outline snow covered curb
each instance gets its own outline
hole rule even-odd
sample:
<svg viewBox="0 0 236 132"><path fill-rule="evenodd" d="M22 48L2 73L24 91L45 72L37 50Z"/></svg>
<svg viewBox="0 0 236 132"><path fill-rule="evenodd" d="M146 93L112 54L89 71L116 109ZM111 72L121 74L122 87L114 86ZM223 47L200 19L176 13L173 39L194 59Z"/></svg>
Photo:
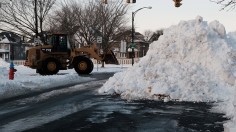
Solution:
<svg viewBox="0 0 236 132"><path fill-rule="evenodd" d="M64 70L60 71L57 75L45 76L40 76L39 74L35 73L35 69L33 69L20 65L15 65L14 69L17 69L14 80L10 80L8 79L9 69L10 64L6 62L0 58L0 101L4 99L6 99L14 97L31 93L36 92L40 92L45 90L52 89L59 86L65 86L77 84L83 82L88 82L96 79L88 77L82 77L77 74L74 70L75 69ZM91 74L99 72L105 73L123 71L126 66L123 68L119 67L116 65L105 65L105 68L101 68L101 65L94 65L96 66Z"/></svg>
<svg viewBox="0 0 236 132"><path fill-rule="evenodd" d="M79 82L90 81L94 80L94 79L87 77L81 77L76 74L72 73L74 74L59 75L61 76L56 75L54 76L47 76L49 77L43 76L29 76L28 75L29 79L25 78L12 80L0 80L0 100L9 98L13 97L30 93L42 91L47 89L51 89L59 86L63 86L76 84Z"/></svg>

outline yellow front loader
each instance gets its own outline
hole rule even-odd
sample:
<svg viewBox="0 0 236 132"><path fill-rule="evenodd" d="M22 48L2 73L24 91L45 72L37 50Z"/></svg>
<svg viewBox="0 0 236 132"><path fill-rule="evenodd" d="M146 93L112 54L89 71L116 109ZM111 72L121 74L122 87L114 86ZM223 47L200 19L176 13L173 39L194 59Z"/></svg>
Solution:
<svg viewBox="0 0 236 132"><path fill-rule="evenodd" d="M92 71L94 67L92 60L91 62L91 57L99 61L103 61L108 62L115 64L119 64L114 54L111 50L105 56L103 55L98 54L96 47L90 46L78 48L71 48L68 38L66 34L53 34L48 36L47 35L47 40L46 44L36 46L31 48L26 51L26 57L25 66L27 66L31 68L36 69L36 72L42 75L51 75L56 74L61 70L65 70L69 69L74 68L77 73L80 74L90 74Z"/></svg>

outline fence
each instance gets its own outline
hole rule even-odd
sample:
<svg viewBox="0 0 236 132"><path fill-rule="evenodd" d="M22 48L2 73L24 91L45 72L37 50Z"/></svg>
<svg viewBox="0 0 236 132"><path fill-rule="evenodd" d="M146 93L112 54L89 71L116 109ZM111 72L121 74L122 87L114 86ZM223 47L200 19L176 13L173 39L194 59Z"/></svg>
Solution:
<svg viewBox="0 0 236 132"><path fill-rule="evenodd" d="M120 65L123 64L132 64L132 59L117 59ZM137 63L138 62L140 58L134 58L134 63ZM97 61L97 60L92 59L93 63L96 64L98 63L96 62L100 63L102 63Z"/></svg>
<svg viewBox="0 0 236 132"><path fill-rule="evenodd" d="M123 64L132 64L132 59L118 59L118 61L120 65ZM14 60L13 63L17 65L24 65L25 61L26 60ZM138 62L140 58L134 58L134 63L137 63ZM92 59L93 63L96 64L98 63L96 62L101 63L97 61L98 60Z"/></svg>
<svg viewBox="0 0 236 132"><path fill-rule="evenodd" d="M16 65L24 65L25 61L26 60L15 60L12 62Z"/></svg>

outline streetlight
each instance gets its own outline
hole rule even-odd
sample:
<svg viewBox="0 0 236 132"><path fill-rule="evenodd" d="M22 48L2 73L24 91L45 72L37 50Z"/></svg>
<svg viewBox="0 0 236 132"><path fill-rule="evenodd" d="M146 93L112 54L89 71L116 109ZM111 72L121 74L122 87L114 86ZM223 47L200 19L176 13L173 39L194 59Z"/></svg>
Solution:
<svg viewBox="0 0 236 132"><path fill-rule="evenodd" d="M145 45L143 45L143 56L144 58L145 50Z"/></svg>
<svg viewBox="0 0 236 132"><path fill-rule="evenodd" d="M132 61L132 67L134 63L134 45L135 47L134 40L134 18L136 13L141 10L145 8L149 9L153 9L152 8L151 6L147 7L144 7L140 8L133 12L132 13L132 37L131 35L132 41L131 47L132 51L131 55Z"/></svg>
<svg viewBox="0 0 236 132"><path fill-rule="evenodd" d="M35 35L37 39L39 35L38 28L38 20L37 15L38 17L37 10L37 0L34 0L34 7L35 21Z"/></svg>

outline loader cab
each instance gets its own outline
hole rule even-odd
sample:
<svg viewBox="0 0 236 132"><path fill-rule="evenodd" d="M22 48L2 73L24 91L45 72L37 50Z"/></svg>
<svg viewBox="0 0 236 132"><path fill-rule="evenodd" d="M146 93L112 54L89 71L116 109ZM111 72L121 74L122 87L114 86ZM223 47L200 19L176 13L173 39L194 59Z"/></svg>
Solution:
<svg viewBox="0 0 236 132"><path fill-rule="evenodd" d="M67 35L65 34L51 34L53 35L48 35L47 38L47 44L52 46L53 48L52 47L52 52L67 52L69 48Z"/></svg>

